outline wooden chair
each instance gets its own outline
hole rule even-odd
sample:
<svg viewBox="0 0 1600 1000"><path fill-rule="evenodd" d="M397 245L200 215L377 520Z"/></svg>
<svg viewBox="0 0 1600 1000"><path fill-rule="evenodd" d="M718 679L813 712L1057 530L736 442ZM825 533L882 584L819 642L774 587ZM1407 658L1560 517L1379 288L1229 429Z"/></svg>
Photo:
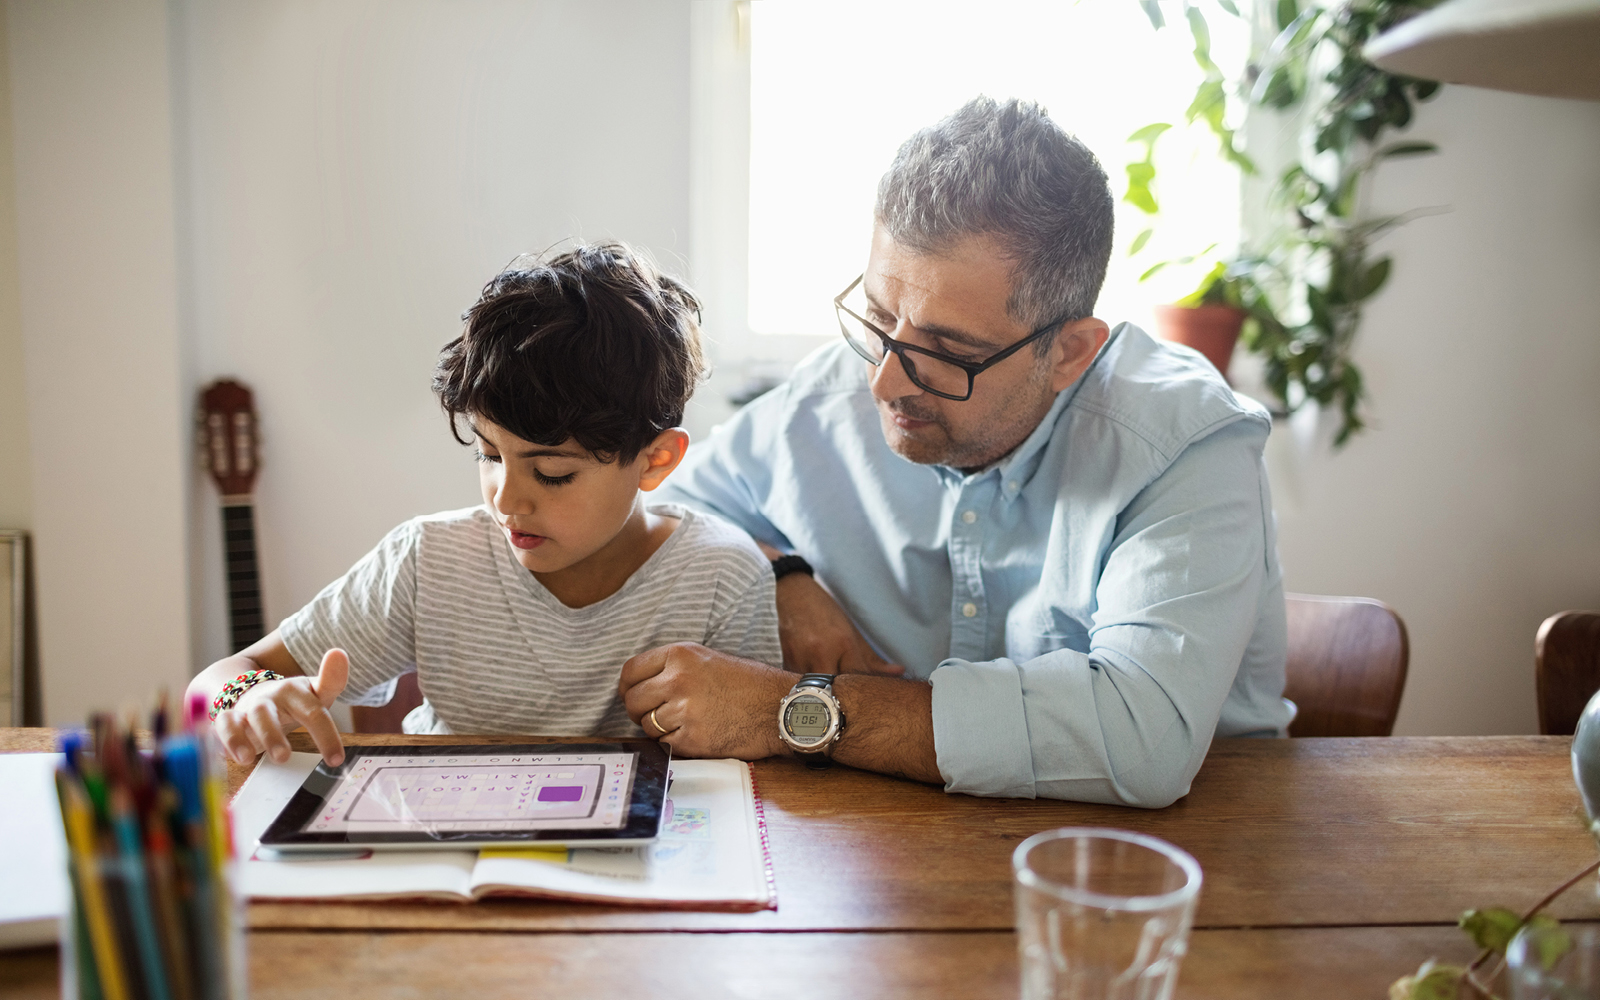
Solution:
<svg viewBox="0 0 1600 1000"><path fill-rule="evenodd" d="M1408 635L1403 621L1393 609L1380 601L1364 598L1288 594L1287 599L1288 631L1287 685L1284 695L1296 703L1300 711L1288 730L1291 737L1359 736L1389 736L1392 732L1406 678L1409 655Z"/></svg>
<svg viewBox="0 0 1600 1000"><path fill-rule="evenodd" d="M1600 689L1600 613L1569 611L1552 616L1543 622L1536 635L1536 688L1540 733L1546 735L1572 735L1583 710L1594 693Z"/></svg>
<svg viewBox="0 0 1600 1000"><path fill-rule="evenodd" d="M413 671L399 677L394 695L387 704L377 707L351 706L352 728L355 733L402 733L402 721L410 711L422 704L423 699L417 680L417 674Z"/></svg>

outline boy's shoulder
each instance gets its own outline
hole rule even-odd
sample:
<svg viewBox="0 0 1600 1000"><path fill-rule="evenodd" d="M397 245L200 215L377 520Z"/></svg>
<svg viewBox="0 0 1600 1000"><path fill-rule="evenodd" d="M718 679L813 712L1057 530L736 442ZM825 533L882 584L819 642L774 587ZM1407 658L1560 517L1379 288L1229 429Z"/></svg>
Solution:
<svg viewBox="0 0 1600 1000"><path fill-rule="evenodd" d="M649 505L650 512L680 519L672 554L674 561L693 559L697 561L709 559L721 562L730 570L742 570L748 573L769 572L770 563L751 537L741 528L720 516L703 511L690 509L674 503L662 503Z"/></svg>
<svg viewBox="0 0 1600 1000"><path fill-rule="evenodd" d="M477 506L415 516L395 527L384 540L384 546L401 549L409 549L425 546L432 548L446 547L455 548L480 545L491 537L496 525L493 518L481 504Z"/></svg>

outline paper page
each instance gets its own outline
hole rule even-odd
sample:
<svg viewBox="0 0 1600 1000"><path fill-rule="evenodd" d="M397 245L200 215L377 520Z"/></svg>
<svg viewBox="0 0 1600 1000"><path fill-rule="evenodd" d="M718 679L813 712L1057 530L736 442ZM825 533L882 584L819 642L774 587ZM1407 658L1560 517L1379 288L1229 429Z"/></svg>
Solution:
<svg viewBox="0 0 1600 1000"><path fill-rule="evenodd" d="M66 910L70 892L66 869L66 852L54 776L60 754L0 754L0 799L6 806L0 810L0 902L0 947L18 947L53 943L57 940L59 919Z"/></svg>
<svg viewBox="0 0 1600 1000"><path fill-rule="evenodd" d="M472 851L425 850L421 851L377 851L364 858L352 860L270 861L253 857L257 840L297 791L321 758L315 753L294 753L286 764L276 764L263 757L233 801L233 823L240 892L248 898L402 897L446 894L470 901L471 875L476 856Z"/></svg>
<svg viewBox="0 0 1600 1000"><path fill-rule="evenodd" d="M577 848L564 852L539 849L498 848L481 852L471 883L480 893L513 890L601 900L673 902L719 902L770 905L770 899L748 765L736 760L676 760L672 761L671 813L656 844L634 848Z"/></svg>

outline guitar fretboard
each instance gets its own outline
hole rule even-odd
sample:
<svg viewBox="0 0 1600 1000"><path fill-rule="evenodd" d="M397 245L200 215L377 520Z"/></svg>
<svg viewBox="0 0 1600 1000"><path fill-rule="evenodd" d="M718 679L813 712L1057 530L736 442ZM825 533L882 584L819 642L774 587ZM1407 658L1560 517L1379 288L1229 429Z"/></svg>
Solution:
<svg viewBox="0 0 1600 1000"><path fill-rule="evenodd" d="M236 653L260 639L264 634L264 617L257 564L252 505L247 500L242 502L225 502L222 511L229 604L229 615L232 652Z"/></svg>

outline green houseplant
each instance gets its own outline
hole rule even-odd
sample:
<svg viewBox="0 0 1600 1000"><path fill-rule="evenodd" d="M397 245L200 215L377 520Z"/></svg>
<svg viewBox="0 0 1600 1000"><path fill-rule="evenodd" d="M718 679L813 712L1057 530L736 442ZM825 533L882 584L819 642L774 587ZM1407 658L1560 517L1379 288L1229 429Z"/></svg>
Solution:
<svg viewBox="0 0 1600 1000"><path fill-rule="evenodd" d="M1361 200L1364 180L1386 159L1436 152L1425 142L1382 142L1386 135L1411 123L1414 102L1434 96L1440 85L1383 72L1361 58L1362 46L1378 33L1434 5L1437 0L1262 0L1275 32L1272 42L1253 55L1242 79L1230 81L1211 57L1210 28L1200 0L1181 0L1181 10L1203 78L1185 115L1190 124L1204 124L1216 137L1220 154L1248 174L1258 173L1233 124L1238 108L1299 114L1307 133L1299 158L1278 180L1273 198L1279 221L1269 232L1251 234L1244 251L1211 267L1193 294L1177 305L1226 305L1236 308L1244 345L1263 359L1265 382L1284 414L1313 401L1342 415L1334 445L1342 446L1362 428L1363 375L1350 357L1365 305L1388 281L1394 262L1371 251L1375 240L1418 213L1368 216ZM1143 158L1128 165L1126 200L1155 220L1156 146L1170 125L1157 123L1134 132L1129 141L1142 147ZM1162 6L1154 0L1140 0L1155 29L1166 26ZM1244 17L1232 0L1211 0L1220 13ZM1131 242L1131 254L1143 251L1152 229L1148 227ZM1145 272L1146 279L1167 263L1162 261Z"/></svg>

